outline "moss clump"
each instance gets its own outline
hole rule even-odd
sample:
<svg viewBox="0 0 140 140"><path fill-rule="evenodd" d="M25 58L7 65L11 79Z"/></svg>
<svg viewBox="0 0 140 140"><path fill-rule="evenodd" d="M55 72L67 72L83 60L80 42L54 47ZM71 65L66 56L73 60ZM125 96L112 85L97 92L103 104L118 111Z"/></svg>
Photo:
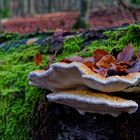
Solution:
<svg viewBox="0 0 140 140"><path fill-rule="evenodd" d="M57 57L55 62L63 59L64 58L78 55L78 54L81 50L81 45L82 45L84 41L85 40L78 35L75 35L75 36L67 38L64 40L64 45L62 51L63 52L59 55Z"/></svg>
<svg viewBox="0 0 140 140"><path fill-rule="evenodd" d="M132 44L135 48L136 51L139 50L140 46L140 25L134 25L136 24L132 25L131 25L126 28L120 28L116 30L113 30L104 32L104 33L107 37L107 39L103 39L97 40L91 42L90 45L86 46L84 50L81 51L78 55L86 57L88 56L92 56L93 55L93 51L98 48L106 50L110 52L112 52L113 49L116 49L118 51L122 50L122 48L129 44Z"/></svg>
<svg viewBox="0 0 140 140"><path fill-rule="evenodd" d="M43 64L40 66L36 66L34 62L34 58L37 53L38 53L39 47L40 46L32 45L22 45L22 46L7 53L8 52L1 52L0 55L0 59L3 63L0 66L0 119L0 139L7 140L13 139L16 140L24 140L29 139L29 130L31 127L31 115L35 105L43 95L41 90L37 88L31 87L28 84L27 76L29 72L33 70L42 68ZM44 64L46 67L47 61L45 59L46 63Z"/></svg>

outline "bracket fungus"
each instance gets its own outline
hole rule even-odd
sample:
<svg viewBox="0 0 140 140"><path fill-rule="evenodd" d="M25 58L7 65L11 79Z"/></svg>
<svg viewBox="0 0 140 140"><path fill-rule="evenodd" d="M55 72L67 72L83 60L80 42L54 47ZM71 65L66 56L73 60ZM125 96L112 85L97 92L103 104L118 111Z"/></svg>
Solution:
<svg viewBox="0 0 140 140"><path fill-rule="evenodd" d="M82 114L86 112L93 112L103 114L109 114L113 116L117 116L122 112L128 112L129 114L133 113L137 110L138 106L138 105L135 101L123 99L118 97L113 96L109 95L113 92L139 92L140 90L140 74L139 72L135 73L131 73L125 76L121 76L117 75L108 77L104 77L96 73L84 64L80 62L75 62L69 63L59 62L51 65L50 66L48 70L39 70L30 72L28 76L29 80L29 84L32 85L52 91L53 93L47 95L48 100L54 102L63 104L71 106L75 108Z"/></svg>
<svg viewBox="0 0 140 140"><path fill-rule="evenodd" d="M89 90L72 90L68 91L63 91L54 93L47 95L48 100L54 102L63 104L71 106L77 109L80 114L85 114L85 112L90 112L104 114L109 114L115 117L116 117L122 112L134 113L137 109L138 106L137 103L131 100L128 100L113 96L109 96L105 94L101 93L96 93Z"/></svg>

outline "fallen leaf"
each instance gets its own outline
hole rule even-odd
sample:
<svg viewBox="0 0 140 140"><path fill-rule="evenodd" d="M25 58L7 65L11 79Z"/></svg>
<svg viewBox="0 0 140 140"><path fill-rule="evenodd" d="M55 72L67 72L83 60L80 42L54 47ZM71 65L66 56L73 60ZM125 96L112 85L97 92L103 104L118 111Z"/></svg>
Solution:
<svg viewBox="0 0 140 140"><path fill-rule="evenodd" d="M88 61L92 63L93 64L95 64L95 61L93 57L86 57L88 58L84 58L83 61L84 63Z"/></svg>
<svg viewBox="0 0 140 140"><path fill-rule="evenodd" d="M133 68L129 68L128 71L130 73L136 72L140 72L140 60L137 60L133 66L131 67Z"/></svg>
<svg viewBox="0 0 140 140"><path fill-rule="evenodd" d="M111 55L107 55L103 57L96 63L97 68L98 67L99 68L103 67L104 68L109 68L113 65L110 64L115 63L116 63L116 59Z"/></svg>
<svg viewBox="0 0 140 140"><path fill-rule="evenodd" d="M117 57L117 61L119 62L126 61L124 62L129 62L132 58L134 53L134 49L133 46L129 45L124 48L123 49L118 55Z"/></svg>
<svg viewBox="0 0 140 140"><path fill-rule="evenodd" d="M136 51L136 55L137 59L140 59L140 49L137 53Z"/></svg>
<svg viewBox="0 0 140 140"><path fill-rule="evenodd" d="M95 61L96 64L102 57L103 57L109 54L107 51L99 49L96 49L94 52L93 57Z"/></svg>
<svg viewBox="0 0 140 140"><path fill-rule="evenodd" d="M70 63L75 62L79 62L83 63L83 58L79 56L73 56L75 57L66 58L62 60L61 61L61 62Z"/></svg>
<svg viewBox="0 0 140 140"><path fill-rule="evenodd" d="M34 60L36 65L40 65L42 62L42 54L40 52L35 56L35 60Z"/></svg>
<svg viewBox="0 0 140 140"><path fill-rule="evenodd" d="M68 58L70 61L75 62L83 62L83 58L79 56L76 56Z"/></svg>
<svg viewBox="0 0 140 140"><path fill-rule="evenodd" d="M69 63L71 63L73 62L68 59L64 59L59 62Z"/></svg>

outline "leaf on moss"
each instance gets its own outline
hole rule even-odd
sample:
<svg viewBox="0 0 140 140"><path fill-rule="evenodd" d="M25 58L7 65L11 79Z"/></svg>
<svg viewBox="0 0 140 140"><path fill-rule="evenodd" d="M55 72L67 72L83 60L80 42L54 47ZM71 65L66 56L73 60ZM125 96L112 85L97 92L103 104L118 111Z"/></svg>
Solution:
<svg viewBox="0 0 140 140"><path fill-rule="evenodd" d="M128 71L129 73L138 72L140 71L140 60L137 60L133 66L131 67L133 68L128 69Z"/></svg>
<svg viewBox="0 0 140 140"><path fill-rule="evenodd" d="M140 49L137 53L136 51L136 55L137 59L140 59Z"/></svg>
<svg viewBox="0 0 140 140"><path fill-rule="evenodd" d="M118 55L117 57L117 61L119 62L126 61L124 62L129 62L132 58L134 53L134 49L133 46L129 45L124 48L123 49Z"/></svg>
<svg viewBox="0 0 140 140"><path fill-rule="evenodd" d="M40 52L35 56L35 60L34 60L36 65L40 65L42 62L42 54Z"/></svg>
<svg viewBox="0 0 140 140"><path fill-rule="evenodd" d="M96 64L101 58L104 58L102 57L109 54L107 51L99 49L96 49L94 52L93 57L95 61Z"/></svg>
<svg viewBox="0 0 140 140"><path fill-rule="evenodd" d="M60 61L63 62L68 63L77 62L81 62L82 63L83 62L83 58L79 56L73 56L75 57L66 58Z"/></svg>
<svg viewBox="0 0 140 140"><path fill-rule="evenodd" d="M111 55L105 55L107 56L103 56L96 64L98 68L102 68L100 67L106 68L110 68L112 63L115 64L116 63L116 59Z"/></svg>

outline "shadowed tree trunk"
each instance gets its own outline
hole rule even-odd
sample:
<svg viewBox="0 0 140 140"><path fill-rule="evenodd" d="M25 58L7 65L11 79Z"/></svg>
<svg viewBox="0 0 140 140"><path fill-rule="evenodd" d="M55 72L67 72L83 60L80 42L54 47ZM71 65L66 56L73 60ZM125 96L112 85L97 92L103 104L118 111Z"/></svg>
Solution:
<svg viewBox="0 0 140 140"><path fill-rule="evenodd" d="M23 3L24 15L27 15L28 11L28 1L27 0L23 0Z"/></svg>
<svg viewBox="0 0 140 140"><path fill-rule="evenodd" d="M76 22L73 27L73 28L77 29L78 28L85 28L89 27L89 20L90 10L90 6L91 0L81 0L80 3L80 14Z"/></svg>
<svg viewBox="0 0 140 140"><path fill-rule="evenodd" d="M34 0L30 0L30 13L32 16L35 15L35 5Z"/></svg>

